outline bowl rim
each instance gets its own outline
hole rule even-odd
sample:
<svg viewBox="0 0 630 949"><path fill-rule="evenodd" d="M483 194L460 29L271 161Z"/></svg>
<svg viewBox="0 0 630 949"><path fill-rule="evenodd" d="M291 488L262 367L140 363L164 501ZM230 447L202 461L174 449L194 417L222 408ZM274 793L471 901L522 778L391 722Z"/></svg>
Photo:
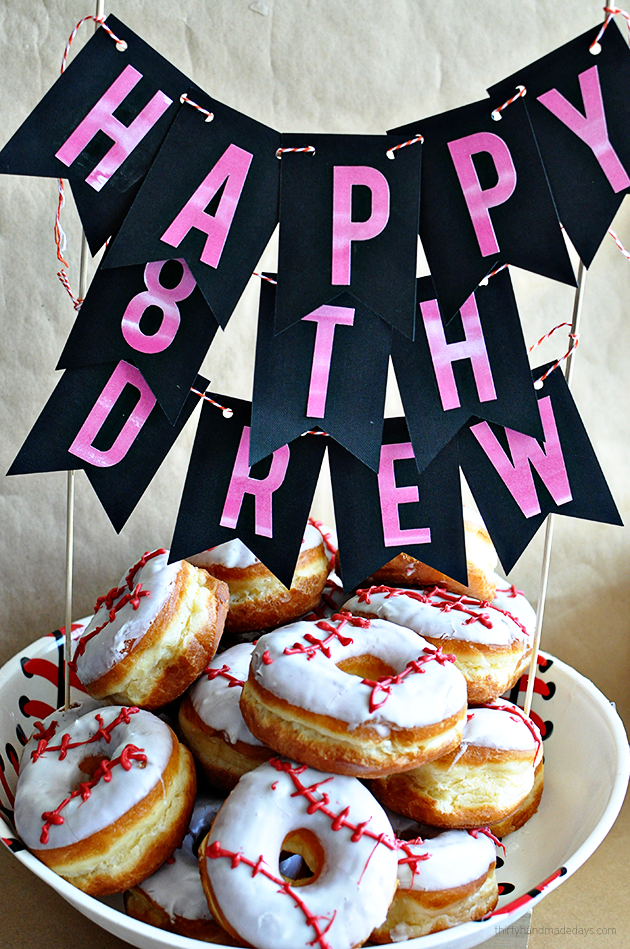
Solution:
<svg viewBox="0 0 630 949"><path fill-rule="evenodd" d="M540 657L548 659L582 690L598 708L609 729L616 756L617 768L604 811L588 837L554 873L531 890L498 909L482 920L468 922L449 930L411 939L404 943L412 949L446 949L445 938L452 949L464 949L478 945L514 923L571 875L592 855L611 829L623 804L630 775L630 750L624 726L614 706L591 681L568 664L541 650ZM144 938L145 943L152 942L157 949L199 949L200 941L166 931L134 919L112 906L82 892L47 867L25 849L11 852L27 868L51 887L68 902L94 922L124 940L123 930ZM18 652L0 668L0 696L6 682L15 674L22 658L58 647L55 635L49 633ZM15 832L0 815L0 839L10 850L9 841L15 838ZM216 949L229 949L218 944ZM86 620L82 619L77 624L85 624Z"/></svg>

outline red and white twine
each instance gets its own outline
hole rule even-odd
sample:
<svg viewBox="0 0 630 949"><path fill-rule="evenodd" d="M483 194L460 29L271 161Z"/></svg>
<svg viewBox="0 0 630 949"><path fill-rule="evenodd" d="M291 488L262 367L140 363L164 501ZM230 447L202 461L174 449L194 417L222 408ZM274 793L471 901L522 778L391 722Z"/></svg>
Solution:
<svg viewBox="0 0 630 949"><path fill-rule="evenodd" d="M224 417L230 419L233 415L233 409L222 405L211 398L206 394L192 387L191 387L190 391L204 400L210 403L221 410Z"/></svg>
<svg viewBox="0 0 630 949"><path fill-rule="evenodd" d="M570 357L579 344L579 333L569 333L568 335L571 342L567 351L562 357L555 361L551 367L534 383L534 388L541 389L545 379L560 365ZM549 338L559 329L565 326L571 326L572 324L568 322L562 322L553 328L530 347L528 351L531 352Z"/></svg>
<svg viewBox="0 0 630 949"><path fill-rule="evenodd" d="M596 37L589 47L589 51L594 55L598 55L601 51L600 41L609 24L617 13L625 18L628 25L629 35L630 33L630 14L622 9L616 7L604 6L604 11L606 15L604 22L600 28Z"/></svg>
<svg viewBox="0 0 630 949"><path fill-rule="evenodd" d="M386 151L386 154L388 158L393 160L395 157L395 152L400 149L418 143L422 144L424 141L424 137L420 134L418 134L411 139L404 142L394 146Z"/></svg>
<svg viewBox="0 0 630 949"><path fill-rule="evenodd" d="M282 155L286 153L297 153L299 152L310 153L314 156L316 152L316 147L308 145L310 146L298 147L287 147L285 148L281 147L277 149L275 154L278 159L281 159Z"/></svg>
<svg viewBox="0 0 630 949"><path fill-rule="evenodd" d="M213 112L209 111L201 106L193 100L189 98L187 94L185 93L180 96L180 103L184 104L188 104L206 116L205 122L212 122L215 116Z"/></svg>
<svg viewBox="0 0 630 949"><path fill-rule="evenodd" d="M527 91L525 86L521 85L517 85L517 93L504 102L504 103L491 112L491 118L495 121L499 121L503 118L501 114L504 109L522 97L526 95Z"/></svg>
<svg viewBox="0 0 630 949"><path fill-rule="evenodd" d="M627 260L630 260L630 253L624 246L615 231L610 228L608 230L609 234L612 238L621 252Z"/></svg>
<svg viewBox="0 0 630 949"><path fill-rule="evenodd" d="M484 287L488 286L489 280L494 276L503 270L509 267L509 263L504 263L493 270L485 277L481 280L479 286Z"/></svg>

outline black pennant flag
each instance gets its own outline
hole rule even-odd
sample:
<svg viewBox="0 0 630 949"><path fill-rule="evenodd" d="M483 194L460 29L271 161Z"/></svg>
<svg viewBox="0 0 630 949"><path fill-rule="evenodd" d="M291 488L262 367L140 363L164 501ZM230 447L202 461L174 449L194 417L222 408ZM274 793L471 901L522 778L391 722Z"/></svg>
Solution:
<svg viewBox="0 0 630 949"><path fill-rule="evenodd" d="M130 207L179 107L180 96L190 89L191 81L113 15L105 22L117 36L127 43L127 49L120 52L113 38L102 28L98 29L10 140L0 153L0 173L69 179L91 252L95 253L118 228Z"/></svg>
<svg viewBox="0 0 630 949"><path fill-rule="evenodd" d="M170 421L174 424L189 395L202 362L219 326L185 261L173 259L111 270L99 268L94 277L58 363L57 369L75 368L120 360L131 361L137 366Z"/></svg>
<svg viewBox="0 0 630 949"><path fill-rule="evenodd" d="M392 359L419 470L423 470L472 415L542 438L543 434L528 358L509 273L505 269L489 279L487 286L479 287L467 300L456 317L446 326L440 311L431 277L418 279L417 332L413 343L397 332L392 335Z"/></svg>
<svg viewBox="0 0 630 949"><path fill-rule="evenodd" d="M121 530L163 461L199 400L196 395L190 393L175 426L170 423L138 369L122 360L117 365L109 364L66 370L9 470L8 475L63 470L84 469L116 532ZM196 388L203 392L208 381L202 377L196 377Z"/></svg>
<svg viewBox="0 0 630 949"><path fill-rule="evenodd" d="M249 467L250 403L227 396L211 394L214 399L232 409L234 414L227 418L215 407L204 401L191 457L171 547L171 560L179 560L238 537L286 587L290 587L327 442L325 436L309 435L301 437L277 450L271 457Z"/></svg>
<svg viewBox="0 0 630 949"><path fill-rule="evenodd" d="M563 375L557 368L544 381L542 388L537 391L539 409L545 437L542 444L526 435L480 421L468 424L459 434L460 464L505 571L510 571L549 514L554 513L622 526L620 517ZM539 380L552 363L534 370L534 378Z"/></svg>
<svg viewBox="0 0 630 949"><path fill-rule="evenodd" d="M386 153L401 142L400 136L318 135L282 135L282 148L299 150L282 154L276 333L280 332L345 291L408 337L413 335L421 157L422 146L418 143L394 151L392 161ZM314 152L303 151L304 146L313 146Z"/></svg>
<svg viewBox="0 0 630 949"><path fill-rule="evenodd" d="M331 475L340 560L344 591L353 590L375 571L403 552L427 564L462 583L467 584L467 573L457 446L456 438L446 446L420 476L417 469L404 417L385 420L380 465L378 475L358 461L352 454L333 442L329 447Z"/></svg>
<svg viewBox="0 0 630 949"><path fill-rule="evenodd" d="M509 263L575 287L575 278L523 100L519 99L502 111L502 121L494 122L490 114L502 101L496 97L467 105L397 129L402 136L418 129L424 134L420 234L444 317L447 321L457 312L484 277L499 264Z"/></svg>
<svg viewBox="0 0 630 949"><path fill-rule="evenodd" d="M601 39L601 52L594 56L589 50L600 28L594 28L495 85L489 91L494 95L511 95L518 83L527 87L527 107L561 221L585 266L589 266L624 196L630 188L630 54L628 46L615 25L611 23Z"/></svg>
<svg viewBox="0 0 630 949"><path fill-rule="evenodd" d="M310 429L319 427L373 469L378 470L392 329L348 293L343 293L274 337L274 311L276 288L270 282L262 280L257 338L250 452L250 463L255 463Z"/></svg>
<svg viewBox="0 0 630 949"><path fill-rule="evenodd" d="M195 102L215 117L207 123L203 114L189 104L182 105L130 211L104 260L104 267L118 267L175 257L185 259L220 325L225 327L277 223L280 164L275 154L280 142L279 133L201 93L194 93Z"/></svg>

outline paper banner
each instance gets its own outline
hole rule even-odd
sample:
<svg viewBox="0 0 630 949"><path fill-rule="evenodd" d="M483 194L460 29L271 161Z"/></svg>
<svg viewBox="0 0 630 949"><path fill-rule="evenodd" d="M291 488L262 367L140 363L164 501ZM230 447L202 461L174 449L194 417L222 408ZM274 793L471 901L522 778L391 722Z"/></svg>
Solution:
<svg viewBox="0 0 630 949"><path fill-rule="evenodd" d="M101 27L89 40L0 153L0 173L69 178L90 250L94 254L119 227L131 205L176 113L181 95L191 87L191 81L114 16L109 15L107 24L128 46L124 52L119 51L114 40Z"/></svg>
<svg viewBox="0 0 630 949"><path fill-rule="evenodd" d="M57 369L75 368L125 359L137 366L170 421L175 423L195 381L199 369L219 326L185 261L170 260L110 270L98 268L58 363Z"/></svg>
<svg viewBox="0 0 630 949"><path fill-rule="evenodd" d="M537 394L540 414L545 436L543 444L528 436L484 422L470 423L458 435L461 466L505 571L510 571L550 513L620 525L622 522L564 377L557 368L550 374ZM552 363L534 370L534 378L539 379Z"/></svg>
<svg viewBox="0 0 630 949"><path fill-rule="evenodd" d="M318 426L370 467L378 471L392 328L347 293L343 293L276 336L274 330L275 286L262 280L257 338L250 450L250 462L254 463L303 433Z"/></svg>
<svg viewBox="0 0 630 949"><path fill-rule="evenodd" d="M444 317L448 321L457 312L484 277L499 264L506 262L575 287L575 278L522 98L503 110L501 122L492 121L491 112L502 100L494 97L437 115L398 129L401 136L418 130L424 135L420 235Z"/></svg>
<svg viewBox="0 0 630 949"><path fill-rule="evenodd" d="M274 154L280 143L280 134L202 93L195 93L195 102L214 115L212 122L206 122L204 114L188 104L182 106L120 231L111 246L103 265L108 268L178 257L186 260L219 324L225 327L277 223L280 163Z"/></svg>
<svg viewBox="0 0 630 949"><path fill-rule="evenodd" d="M492 277L486 286L479 287L467 300L457 316L446 326L435 298L435 288L430 277L418 279L417 337L413 343L394 330L392 342L392 358L418 468L422 471L472 415L507 426L539 438L543 435L529 363L509 273L506 269Z"/></svg>
<svg viewBox="0 0 630 949"><path fill-rule="evenodd" d="M327 442L324 436L311 435L299 438L275 452L271 457L250 468L248 461L251 405L247 402L222 395L211 394L215 400L233 409L233 417L225 418L220 410L204 401L191 457L171 547L171 560L179 560L238 537L286 587L290 587Z"/></svg>
<svg viewBox="0 0 630 949"><path fill-rule="evenodd" d="M84 469L115 530L120 532L163 461L199 400L197 395L190 394L175 425L171 425L137 368L121 360L117 365L109 364L67 370L56 387L8 472L9 475L62 470ZM197 377L195 387L203 392L208 382L202 377Z"/></svg>
<svg viewBox="0 0 630 949"><path fill-rule="evenodd" d="M467 574L457 447L456 439L446 446L420 476L417 470L404 418L385 419L380 467L378 475L358 461L352 454L333 442L329 447L332 488L344 591L353 590L375 571L402 552L406 553L463 584L467 584Z"/></svg>
<svg viewBox="0 0 630 949"><path fill-rule="evenodd" d="M322 135L296 134L282 136L282 148L315 147L315 152L296 151L282 153L276 333L328 303L344 290L408 337L413 334L422 146L418 143L395 151L393 161L387 157L387 151L402 141L398 136Z"/></svg>
<svg viewBox="0 0 630 949"><path fill-rule="evenodd" d="M613 22L601 38L601 52L594 56L589 49L599 30L598 26L495 85L489 92L498 95L512 96L517 83L527 87L527 106L561 221L585 266L589 266L630 185L630 51Z"/></svg>

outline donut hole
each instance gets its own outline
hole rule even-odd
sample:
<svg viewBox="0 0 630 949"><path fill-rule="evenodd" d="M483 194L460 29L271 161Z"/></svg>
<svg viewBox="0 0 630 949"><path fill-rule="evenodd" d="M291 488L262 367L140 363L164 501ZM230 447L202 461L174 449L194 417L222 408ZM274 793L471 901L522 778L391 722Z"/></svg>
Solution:
<svg viewBox="0 0 630 949"><path fill-rule="evenodd" d="M280 861L283 861L292 855L298 855L302 858L302 862L299 866L296 877L283 875L284 880L294 886L303 886L308 885L316 881L324 868L325 856L323 848L319 840L313 832L305 828L299 828L288 833L284 839L281 848Z"/></svg>
<svg viewBox="0 0 630 949"><path fill-rule="evenodd" d="M99 767L104 761L110 762L110 759L101 755L90 755L92 756L87 756L80 762L79 767L81 772L91 778L92 778Z"/></svg>
<svg viewBox="0 0 630 949"><path fill-rule="evenodd" d="M377 680L381 677L392 676L396 676L396 670L389 664L380 658L370 654L366 654L353 657L349 657L340 661L337 666L341 671L358 677L362 679Z"/></svg>

